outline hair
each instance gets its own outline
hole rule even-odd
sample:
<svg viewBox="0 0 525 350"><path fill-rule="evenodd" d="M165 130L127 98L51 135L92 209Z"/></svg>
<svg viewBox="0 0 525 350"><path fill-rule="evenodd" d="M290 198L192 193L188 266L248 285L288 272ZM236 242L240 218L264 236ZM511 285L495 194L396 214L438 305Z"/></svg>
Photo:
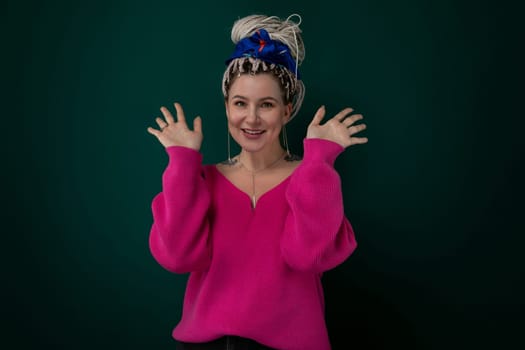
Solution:
<svg viewBox="0 0 525 350"><path fill-rule="evenodd" d="M237 77L243 74L251 74L270 73L277 79L283 92L283 99L285 104L292 103L291 120L298 112L304 99L305 87L302 80L298 79L298 72L293 72L283 66L269 63L253 57L241 57L232 60L228 65L223 75L222 90L225 99L227 99L229 90L231 86ZM265 29L268 33L271 39L280 42L288 47L292 57L296 63L296 71L303 61L305 56L304 44L301 35L300 22L300 16L296 15L291 15L285 21L275 16L255 15L251 15L246 17L241 18L234 22L231 33L231 39L235 45L241 40L251 36L259 29ZM299 16L298 24L290 19L294 16Z"/></svg>

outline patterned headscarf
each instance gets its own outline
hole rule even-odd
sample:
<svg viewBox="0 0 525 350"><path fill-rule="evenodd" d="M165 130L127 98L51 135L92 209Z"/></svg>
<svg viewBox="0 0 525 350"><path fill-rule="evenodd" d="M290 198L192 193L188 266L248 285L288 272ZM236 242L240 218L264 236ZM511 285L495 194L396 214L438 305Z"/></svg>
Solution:
<svg viewBox="0 0 525 350"><path fill-rule="evenodd" d="M296 75L297 79L301 79L300 78L296 63L292 56L288 47L279 41L271 39L268 33L265 29L258 29L252 36L244 38L237 43L234 52L225 62L228 65L233 59L244 57L251 57L259 59L268 63L272 63L284 67Z"/></svg>

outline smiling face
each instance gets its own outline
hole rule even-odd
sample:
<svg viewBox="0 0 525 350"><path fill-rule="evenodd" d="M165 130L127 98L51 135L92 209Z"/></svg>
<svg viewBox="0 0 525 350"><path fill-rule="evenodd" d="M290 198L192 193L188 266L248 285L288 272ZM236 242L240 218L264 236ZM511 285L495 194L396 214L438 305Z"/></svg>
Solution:
<svg viewBox="0 0 525 350"><path fill-rule="evenodd" d="M291 111L291 104L285 104L282 91L275 77L267 73L253 75L244 74L236 78L229 90L227 99L225 103L229 130L233 138L245 151L254 152L273 149L280 146L279 135L283 126L289 119Z"/></svg>

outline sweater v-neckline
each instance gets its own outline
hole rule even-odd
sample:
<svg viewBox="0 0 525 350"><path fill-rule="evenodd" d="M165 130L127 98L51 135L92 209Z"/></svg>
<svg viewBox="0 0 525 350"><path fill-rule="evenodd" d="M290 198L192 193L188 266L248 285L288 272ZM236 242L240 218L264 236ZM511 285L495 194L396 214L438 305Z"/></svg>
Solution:
<svg viewBox="0 0 525 350"><path fill-rule="evenodd" d="M212 167L227 184L236 191L245 196L251 205L252 200L251 195L242 190L223 174L217 167L217 165L213 165ZM278 183L260 195L258 196L257 203L258 203L268 194L277 190L289 181L295 170L291 172L291 173ZM251 209L255 210L257 206L256 204L255 208Z"/></svg>

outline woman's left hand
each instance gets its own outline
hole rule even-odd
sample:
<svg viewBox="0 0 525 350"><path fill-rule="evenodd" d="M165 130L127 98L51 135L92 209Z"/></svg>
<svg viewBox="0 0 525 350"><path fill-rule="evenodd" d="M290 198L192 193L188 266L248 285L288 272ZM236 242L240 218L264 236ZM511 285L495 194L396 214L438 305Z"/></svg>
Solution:
<svg viewBox="0 0 525 350"><path fill-rule="evenodd" d="M367 137L353 137L353 135L367 128L364 124L353 125L364 117L360 114L349 115L353 112L353 108L346 108L341 111L332 118L322 125L320 124L326 113L325 107L321 106L317 111L308 128L306 138L316 138L328 140L337 143L345 148L355 144L363 144L368 142Z"/></svg>

